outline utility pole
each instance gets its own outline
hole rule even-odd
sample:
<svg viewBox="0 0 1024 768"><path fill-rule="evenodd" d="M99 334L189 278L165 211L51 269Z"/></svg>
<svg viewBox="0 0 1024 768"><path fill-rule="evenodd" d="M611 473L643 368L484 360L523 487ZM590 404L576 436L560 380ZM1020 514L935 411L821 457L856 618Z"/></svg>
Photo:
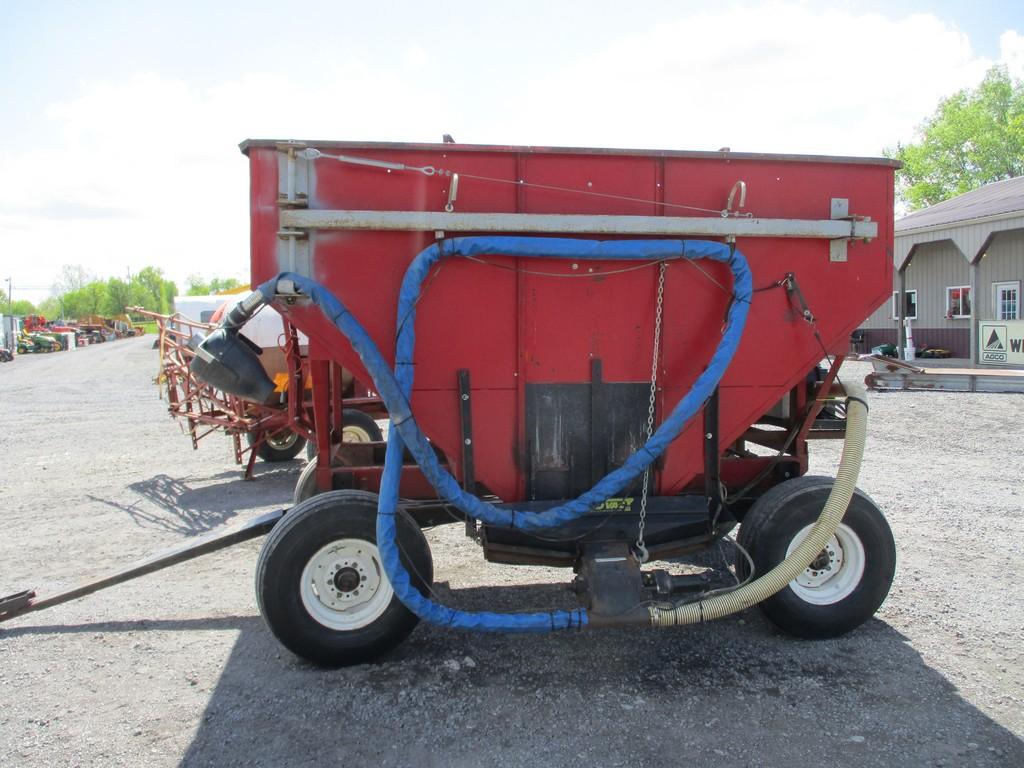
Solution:
<svg viewBox="0 0 1024 768"><path fill-rule="evenodd" d="M10 276L7 278L8 288L8 318L2 323L0 323L0 339L5 345L6 350L13 351L15 344L14 340L15 332L13 317L11 316L12 302L12 280ZM9 323L11 330L9 335L6 329Z"/></svg>

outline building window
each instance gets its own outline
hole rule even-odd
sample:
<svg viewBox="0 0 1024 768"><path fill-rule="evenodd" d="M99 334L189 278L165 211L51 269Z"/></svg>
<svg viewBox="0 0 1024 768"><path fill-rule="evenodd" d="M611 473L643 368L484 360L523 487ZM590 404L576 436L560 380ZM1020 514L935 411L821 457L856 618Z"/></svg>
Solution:
<svg viewBox="0 0 1024 768"><path fill-rule="evenodd" d="M905 318L913 320L917 320L917 290L905 290ZM899 320L899 313L897 299L898 292L894 291L892 295L892 319Z"/></svg>
<svg viewBox="0 0 1024 768"><path fill-rule="evenodd" d="M1002 282L993 283L993 300L994 318L998 320L1015 320L1020 318L1020 281Z"/></svg>
<svg viewBox="0 0 1024 768"><path fill-rule="evenodd" d="M946 302L947 310L946 315L947 319L952 318L966 318L970 316L971 312L970 286L946 287Z"/></svg>

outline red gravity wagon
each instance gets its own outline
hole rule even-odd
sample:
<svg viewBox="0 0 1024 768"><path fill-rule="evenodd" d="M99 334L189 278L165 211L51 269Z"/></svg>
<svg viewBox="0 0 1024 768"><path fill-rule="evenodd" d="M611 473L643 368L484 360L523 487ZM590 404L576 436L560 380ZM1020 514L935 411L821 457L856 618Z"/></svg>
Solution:
<svg viewBox="0 0 1024 768"><path fill-rule="evenodd" d="M296 487L296 503L250 531L268 534L256 569L260 612L281 642L301 657L332 666L376 658L407 638L419 620L473 630L515 632L575 631L608 626L669 626L703 622L758 604L773 623L798 636L827 637L849 631L874 615L889 590L896 560L892 535L880 510L856 485L868 411L863 390L838 376L852 330L891 294L894 162L878 159L756 154L374 143L247 141L241 147L250 164L252 293L197 349L194 375L228 392L264 393L272 386L238 328L268 303L308 337L318 452ZM511 613L473 612L445 606L432 590L432 561L423 526L462 524L490 562L571 568L576 595L564 609ZM345 400L335 383L342 368L373 386L390 419L386 442L344 443L339 428ZM673 562L726 539L736 550L735 583L724 585L676 568ZM807 476L810 440L845 440L836 478Z"/></svg>

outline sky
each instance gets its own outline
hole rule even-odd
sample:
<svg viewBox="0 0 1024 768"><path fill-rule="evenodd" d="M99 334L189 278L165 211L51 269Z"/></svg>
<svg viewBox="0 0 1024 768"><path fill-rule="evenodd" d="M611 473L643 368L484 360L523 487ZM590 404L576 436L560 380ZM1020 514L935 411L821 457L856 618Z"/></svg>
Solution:
<svg viewBox="0 0 1024 768"><path fill-rule="evenodd" d="M124 276L152 264L183 288L188 275L248 278L248 166L236 146L245 138L436 141L448 132L461 143L689 149L876 156L915 137L915 129L946 95L977 84L991 65L1004 62L1016 78L1024 77L1024 11L1018 2L887 0L728 2L575 2L355 2L306 0L301 4L196 0L112 2L0 0L4 12L0 35L0 289L12 278L13 297L37 302L48 294L63 264L81 264L96 277Z"/></svg>

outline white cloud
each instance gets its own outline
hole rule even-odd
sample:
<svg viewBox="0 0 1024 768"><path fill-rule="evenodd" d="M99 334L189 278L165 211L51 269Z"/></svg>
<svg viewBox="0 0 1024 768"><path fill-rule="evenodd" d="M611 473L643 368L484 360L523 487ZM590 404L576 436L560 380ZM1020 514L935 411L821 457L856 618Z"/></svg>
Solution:
<svg viewBox="0 0 1024 768"><path fill-rule="evenodd" d="M703 13L664 24L642 35L625 39L524 90L512 101L529 110L529 117L506 125L499 139L521 141L524 131L532 142L707 149L729 146L735 150L878 155L884 147L909 138L915 125L933 111L940 97L979 81L990 62L973 54L969 41L958 29L927 14L897 19L797 4L771 3L756 7ZM564 115L580 115L576 120L565 120Z"/></svg>
<svg viewBox="0 0 1024 768"><path fill-rule="evenodd" d="M1008 30L1000 36L1000 59L1007 65L1010 75L1016 78L1024 78L1024 36L1013 30Z"/></svg>
<svg viewBox="0 0 1024 768"><path fill-rule="evenodd" d="M113 81L82 86L75 98L53 103L40 118L41 126L58 126L59 142L46 145L7 144L0 152L0 252L22 284L49 285L62 263L83 263L97 274L110 275L156 263L178 281L190 273L246 276L248 269L248 169L236 146L243 138L330 138L435 142L448 131L461 141L705 149L874 155L911 135L944 95L978 82L992 62L975 54L963 32L929 14L898 19L779 1L748 8L704 12L672 20L584 55L540 80L525 82L515 61L466 62L464 73L438 72L430 48L417 47L380 57L386 69L351 62L309 75L251 75L204 89L156 74L137 74ZM1002 58L1018 76L1024 71L1024 36L1009 30L1000 39Z"/></svg>
<svg viewBox="0 0 1024 768"><path fill-rule="evenodd" d="M134 76L124 82L97 84L72 101L50 105L45 117L62 125L62 144L27 150L12 147L0 153L0 178L17 180L0 188L0 253L14 255L21 284L48 285L64 263L85 263L94 273L117 276L154 263L179 282L188 274L248 276L248 165L236 146L244 138L348 137L375 140L440 140L443 119L434 108L436 94L404 82L400 73L372 73L359 66L336 70L327 84L296 83L282 78L255 76L203 90L150 74Z"/></svg>

